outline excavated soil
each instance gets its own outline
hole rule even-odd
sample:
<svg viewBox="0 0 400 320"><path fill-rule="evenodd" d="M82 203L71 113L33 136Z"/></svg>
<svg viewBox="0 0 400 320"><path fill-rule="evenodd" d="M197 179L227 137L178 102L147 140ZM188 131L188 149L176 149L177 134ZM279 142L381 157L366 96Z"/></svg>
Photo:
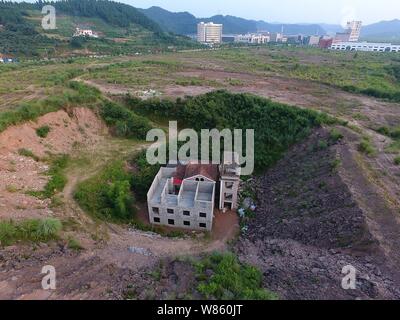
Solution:
<svg viewBox="0 0 400 320"><path fill-rule="evenodd" d="M103 140L107 129L103 123L92 110L85 108L75 108L68 112L62 110L46 114L35 121L28 122L21 125L11 127L0 133L0 219L12 219L17 220L21 219L53 216L54 212L49 206L51 200L41 200L27 194L28 191L41 191L49 179L46 173L50 167L44 162L25 156L20 155L19 151L23 149L30 150L37 158L45 158L52 154L68 154L76 146L94 146ZM51 128L47 138L41 138L36 134L36 129L47 125Z"/></svg>
<svg viewBox="0 0 400 320"><path fill-rule="evenodd" d="M259 206L254 219L250 220L246 234L242 235L235 248L242 260L260 267L264 274L264 285L286 299L400 299L399 272L396 267L397 255L385 249L387 245L392 249L398 246L400 226L393 217L397 214L384 205L384 201L368 183L352 186L352 180L343 178L347 171L361 179L363 172L359 169L351 155L345 141L335 144L330 143L328 147L321 147L320 141L329 141L329 133L321 129L304 142L293 147L277 165L250 183L257 192ZM357 190L364 193L363 198L370 197L385 213L375 213L375 217L364 211L350 190L355 191L360 186L369 190ZM357 271L357 290L344 290L341 285L343 276L342 268L348 265L354 266ZM386 235L385 242L381 242L376 225L384 225L391 223L391 228L397 230L397 235L393 233ZM384 215L387 220L377 219L377 215Z"/></svg>

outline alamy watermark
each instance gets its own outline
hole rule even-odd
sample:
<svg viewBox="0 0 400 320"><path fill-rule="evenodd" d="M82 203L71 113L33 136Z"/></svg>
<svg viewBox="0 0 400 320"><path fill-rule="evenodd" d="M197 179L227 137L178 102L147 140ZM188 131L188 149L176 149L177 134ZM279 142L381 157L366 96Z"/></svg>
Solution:
<svg viewBox="0 0 400 320"><path fill-rule="evenodd" d="M344 290L356 290L356 275L357 271L355 267L351 265L347 265L342 268L342 274L346 275L342 278L342 280L341 285Z"/></svg>
<svg viewBox="0 0 400 320"><path fill-rule="evenodd" d="M42 9L42 13L44 16L42 19L42 28L45 30L53 30L57 28L56 25L56 10L54 6L50 5L44 5Z"/></svg>
<svg viewBox="0 0 400 320"><path fill-rule="evenodd" d="M50 265L43 266L41 273L46 275L42 278L42 282L41 282L43 291L44 290L56 290L56 271L54 266Z"/></svg>
<svg viewBox="0 0 400 320"><path fill-rule="evenodd" d="M251 175L254 170L254 129L246 129L244 134L243 129L233 129L235 130L225 129L221 131L214 129L204 129L200 130L200 134L192 129L185 129L178 132L178 125L177 121L170 121L168 135L161 129L152 129L147 134L146 141L154 143L148 149L146 155L148 163L153 165L158 164L165 165L169 163L175 164L179 163L196 162L203 164L221 164L221 154L226 151L236 152L239 156L239 163L242 175ZM223 149L220 147L223 141ZM242 152L245 147L245 153ZM167 155L167 148L168 150L168 158Z"/></svg>

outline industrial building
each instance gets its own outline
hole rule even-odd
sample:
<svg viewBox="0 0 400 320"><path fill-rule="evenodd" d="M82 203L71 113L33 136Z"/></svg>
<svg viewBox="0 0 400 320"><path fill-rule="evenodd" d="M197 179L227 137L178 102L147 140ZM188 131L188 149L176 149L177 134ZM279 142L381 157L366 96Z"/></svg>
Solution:
<svg viewBox="0 0 400 320"><path fill-rule="evenodd" d="M377 52L400 52L400 45L393 45L389 43L379 43L359 42L340 42L336 43L332 43L331 47L330 48L331 50L350 51L356 51Z"/></svg>

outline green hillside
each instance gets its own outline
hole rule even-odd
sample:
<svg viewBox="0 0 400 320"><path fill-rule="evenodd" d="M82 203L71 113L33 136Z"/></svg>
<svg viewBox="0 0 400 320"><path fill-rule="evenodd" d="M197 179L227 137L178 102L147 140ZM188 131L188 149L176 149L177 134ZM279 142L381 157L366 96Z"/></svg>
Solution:
<svg viewBox="0 0 400 320"><path fill-rule="evenodd" d="M64 0L55 2L51 1L46 2L40 1L34 4L0 1L0 53L12 54L18 56L34 57L43 56L50 57L74 54L127 54L152 50L165 50L171 47L192 47L197 45L186 38L162 31L159 25L131 6L106 0ZM47 4L52 4L57 10L56 30L44 30L41 25L42 17L41 8ZM80 37L76 39L72 37L77 27L91 29L98 34L99 38Z"/></svg>

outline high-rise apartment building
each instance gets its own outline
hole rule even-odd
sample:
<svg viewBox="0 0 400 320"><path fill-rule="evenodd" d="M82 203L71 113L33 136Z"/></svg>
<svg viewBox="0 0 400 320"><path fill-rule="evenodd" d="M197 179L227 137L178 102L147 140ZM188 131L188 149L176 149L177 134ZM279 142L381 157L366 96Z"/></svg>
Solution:
<svg viewBox="0 0 400 320"><path fill-rule="evenodd" d="M356 42L359 40L361 32L362 25L362 21L349 21L348 23L347 21L347 26L346 28L349 35L349 42Z"/></svg>
<svg viewBox="0 0 400 320"><path fill-rule="evenodd" d="M349 21L347 23L345 32L340 33L336 33L333 43L348 42L358 42L360 37L362 25L362 21Z"/></svg>
<svg viewBox="0 0 400 320"><path fill-rule="evenodd" d="M223 26L222 24L206 23L202 22L198 24L198 31L197 38L198 42L205 43L221 43L222 41L222 30Z"/></svg>

